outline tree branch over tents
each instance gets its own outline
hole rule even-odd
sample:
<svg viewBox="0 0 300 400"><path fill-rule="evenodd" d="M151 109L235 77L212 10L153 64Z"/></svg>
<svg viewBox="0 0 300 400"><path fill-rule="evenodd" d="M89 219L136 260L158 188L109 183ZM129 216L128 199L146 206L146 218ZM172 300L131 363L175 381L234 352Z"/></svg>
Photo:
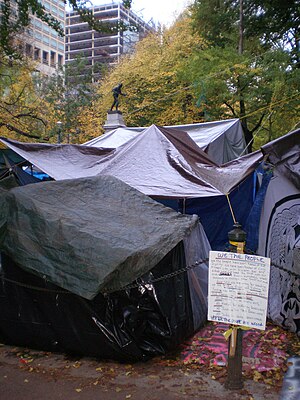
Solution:
<svg viewBox="0 0 300 400"><path fill-rule="evenodd" d="M232 115L241 118L247 143L250 151L254 138L253 133L265 124L267 114L266 110L273 114L273 120L269 135L270 139L286 132L286 124L282 123L283 119L287 121L287 114L296 123L296 115L292 110L300 104L291 96L299 91L299 39L299 1L270 1L242 0L236 1L196 0L191 8L194 30L207 41L207 49L196 52L190 60L190 66L186 70L185 76L194 83L199 100L199 104L208 120L225 118ZM290 100L279 105L278 99L289 98Z"/></svg>

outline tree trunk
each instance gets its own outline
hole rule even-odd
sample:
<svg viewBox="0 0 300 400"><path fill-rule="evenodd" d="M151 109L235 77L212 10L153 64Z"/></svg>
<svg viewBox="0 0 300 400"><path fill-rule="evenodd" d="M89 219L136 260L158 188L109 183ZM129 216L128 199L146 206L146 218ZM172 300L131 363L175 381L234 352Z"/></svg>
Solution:
<svg viewBox="0 0 300 400"><path fill-rule="evenodd" d="M237 88L239 100L240 110L240 117L242 121L242 125L244 133L246 143L249 153L252 152L252 147L253 135L248 128L247 124L245 103L243 94L241 80L241 75L238 78ZM244 40L243 5L243 0L239 0L239 37L238 54L241 55L243 54L244 44Z"/></svg>
<svg viewBox="0 0 300 400"><path fill-rule="evenodd" d="M239 6L239 41L238 52L241 56L243 53L243 49L244 35L244 31L243 14L243 0L240 0Z"/></svg>

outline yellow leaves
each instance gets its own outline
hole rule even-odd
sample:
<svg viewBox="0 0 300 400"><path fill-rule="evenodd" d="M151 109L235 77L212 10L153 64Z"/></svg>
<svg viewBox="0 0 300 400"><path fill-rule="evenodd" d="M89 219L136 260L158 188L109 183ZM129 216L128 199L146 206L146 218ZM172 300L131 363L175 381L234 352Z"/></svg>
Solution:
<svg viewBox="0 0 300 400"><path fill-rule="evenodd" d="M24 136L22 133L35 136L39 136L44 133L46 125L48 121L47 116L49 108L36 92L33 77L34 67L21 63L17 64L16 62L9 68L5 68L5 64L2 64L0 59L0 75L8 77L5 81L1 78L0 85L0 134L7 137L24 141L32 141L32 138Z"/></svg>
<svg viewBox="0 0 300 400"><path fill-rule="evenodd" d="M82 392L82 389L81 388L77 388L74 390L78 393Z"/></svg>
<svg viewBox="0 0 300 400"><path fill-rule="evenodd" d="M151 34L137 44L135 54L123 57L121 61L99 84L98 92L100 99L95 103L94 113L97 117L97 126L94 119L85 116L85 130L94 137L100 134L101 128L105 121L107 112L113 101L111 90L117 83L122 82L124 92L128 96L120 98L120 110L123 114L127 126L146 126L154 123L160 125L171 125L181 123L191 123L196 122L198 113L192 93L192 89L184 87L185 83L179 77L179 72L184 66L193 50L203 44L202 40L193 34L189 18L180 18L171 28L159 33Z"/></svg>
<svg viewBox="0 0 300 400"><path fill-rule="evenodd" d="M253 370L253 379L255 382L264 381L264 378L263 373L262 375L259 371L255 370L254 372ZM271 382L272 385L272 379L268 380Z"/></svg>

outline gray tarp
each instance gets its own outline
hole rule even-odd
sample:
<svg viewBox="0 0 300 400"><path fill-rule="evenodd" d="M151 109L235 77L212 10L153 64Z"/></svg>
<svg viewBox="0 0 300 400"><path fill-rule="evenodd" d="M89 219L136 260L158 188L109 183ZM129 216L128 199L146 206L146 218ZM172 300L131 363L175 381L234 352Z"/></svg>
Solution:
<svg viewBox="0 0 300 400"><path fill-rule="evenodd" d="M199 148L186 132L163 128L153 125L136 137L114 150L75 145L47 145L22 143L7 139L1 138L1 141L13 150L56 180L93 176L98 174L114 176L145 194L151 196L174 198L188 198L218 196L229 193L250 174L253 172L262 158L261 152L252 153L219 167Z"/></svg>
<svg viewBox="0 0 300 400"><path fill-rule="evenodd" d="M220 165L248 153L247 152L242 126L239 119L230 119L228 120L218 121L180 125L168 126L164 128L173 128L177 130L186 132L190 137L202 150L206 152L213 161ZM135 128L123 127L125 128L118 128L108 132L85 143L86 146L102 148L117 148L137 136L147 128L143 127Z"/></svg>
<svg viewBox="0 0 300 400"><path fill-rule="evenodd" d="M59 286L88 299L92 299L99 291L104 292L112 288L129 284L152 268L198 225L198 217L180 214L160 204L115 178L110 176L97 177L33 184L0 192L0 250L6 253L23 268L42 277Z"/></svg>
<svg viewBox="0 0 300 400"><path fill-rule="evenodd" d="M300 128L287 134L283 137L279 137L279 138L262 146L262 150L263 154L268 155L268 159L270 163L274 165L278 171L295 185L300 190Z"/></svg>

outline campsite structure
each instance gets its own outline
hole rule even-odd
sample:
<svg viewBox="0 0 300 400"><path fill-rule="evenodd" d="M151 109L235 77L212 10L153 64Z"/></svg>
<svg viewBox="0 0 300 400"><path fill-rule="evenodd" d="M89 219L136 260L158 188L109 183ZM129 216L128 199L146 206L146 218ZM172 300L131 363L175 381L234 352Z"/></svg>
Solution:
<svg viewBox="0 0 300 400"><path fill-rule="evenodd" d="M227 120L180 125L166 126L164 128L170 128L187 133L200 149L207 153L211 160L220 165L237 158L248 153L241 123L239 119L229 119ZM126 143L144 131L147 128L137 127L132 127L120 126L114 129L85 143L83 145L101 148L116 148Z"/></svg>
<svg viewBox="0 0 300 400"><path fill-rule="evenodd" d="M292 132L265 146L258 152L239 157L224 164L210 158L209 149L213 148L213 142L202 150L190 134L180 129L158 127L154 125L140 132L128 131L133 137L119 145L110 143L110 147L99 147L91 142L81 146L71 145L60 145L26 144L2 138L2 142L25 159L38 167L62 185L67 181L70 186L81 178L80 182L101 176L113 176L146 195L184 214L197 214L213 249L225 249L227 238L227 232L231 229L233 220L232 210L236 219L242 223L248 234L247 241L252 251L271 258L271 278L270 293L274 293L273 300L271 294L268 314L273 321L299 334L299 310L300 306L299 283L299 190L300 172L299 168L300 130ZM286 197L277 187L278 201L274 202L273 192L278 181L286 183L288 190L289 220L292 225L283 227L282 222L286 214ZM289 240L282 240L280 255L274 253L279 234ZM263 182L259 185L258 170L263 176ZM219 145L219 156L226 154L223 148ZM112 133L104 135L107 139L114 139ZM228 143L227 139L220 139L221 135L217 136L221 143ZM49 187L42 183L37 191ZM129 134L126 128L124 135ZM265 224L265 216L269 222ZM11 251L10 257L15 257ZM84 212L81 216L84 221Z"/></svg>
<svg viewBox="0 0 300 400"><path fill-rule="evenodd" d="M2 260L0 298L0 335L4 342L18 345L128 361L143 360L155 355L162 354L180 343L205 323L207 308L207 280L209 243L197 217L179 214L144 195L114 177L97 176L88 178L47 182L15 188L10 190L0 189L0 248L3 253Z"/></svg>

